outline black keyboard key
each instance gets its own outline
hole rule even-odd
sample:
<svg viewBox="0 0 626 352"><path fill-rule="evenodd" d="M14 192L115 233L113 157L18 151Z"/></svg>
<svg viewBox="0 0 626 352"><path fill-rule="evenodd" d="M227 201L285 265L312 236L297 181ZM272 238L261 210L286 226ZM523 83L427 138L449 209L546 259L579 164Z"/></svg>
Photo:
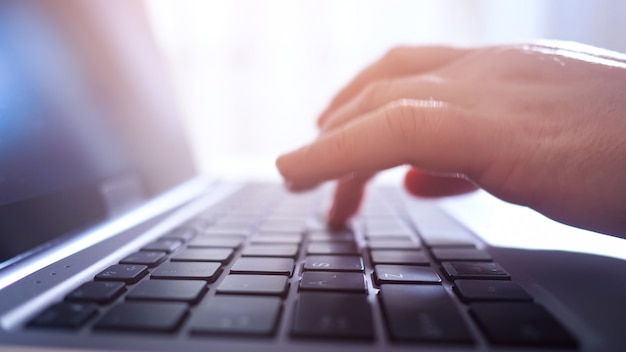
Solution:
<svg viewBox="0 0 626 352"><path fill-rule="evenodd" d="M292 331L292 335L299 337L320 338L372 339L374 335L371 310L365 295L344 293L301 292L295 307L295 312Z"/></svg>
<svg viewBox="0 0 626 352"><path fill-rule="evenodd" d="M506 280L510 279L510 276L499 264L491 262L443 262L442 266L444 273L448 279L452 280L461 279L499 279Z"/></svg>
<svg viewBox="0 0 626 352"><path fill-rule="evenodd" d="M327 223L326 218L321 211L313 211L312 214L315 215L311 220L313 220L307 223L307 230L314 232L322 232L324 231L336 233L343 232L347 232L352 231L351 225L331 225Z"/></svg>
<svg viewBox="0 0 626 352"><path fill-rule="evenodd" d="M514 282L508 281L486 280L456 280L454 283L454 290L461 299L466 302L479 301L532 301L532 297L527 292Z"/></svg>
<svg viewBox="0 0 626 352"><path fill-rule="evenodd" d="M126 302L115 306L109 311L95 324L94 328L104 330L131 331L141 331L170 332L176 330L186 315L188 307L187 303L169 302Z"/></svg>
<svg viewBox="0 0 626 352"><path fill-rule="evenodd" d="M532 303L476 303L471 306L470 312L484 331L488 338L494 345L509 346L555 347L576 347L577 342L542 306Z"/></svg>
<svg viewBox="0 0 626 352"><path fill-rule="evenodd" d="M166 239L160 239L141 248L142 251L158 251L167 253L171 253L177 249L182 245L182 241L175 239L170 239L164 238Z"/></svg>
<svg viewBox="0 0 626 352"><path fill-rule="evenodd" d="M490 255L485 251L474 248L433 248L432 253L436 260L441 261L491 261L492 259Z"/></svg>
<svg viewBox="0 0 626 352"><path fill-rule="evenodd" d="M312 212L309 206L305 206L301 204L294 204L283 203L279 207L275 208L270 217L270 222L268 225L275 227L295 227L304 225L304 218ZM284 221L287 220L291 221L296 220L300 220L291 224L287 223L281 225L278 221Z"/></svg>
<svg viewBox="0 0 626 352"><path fill-rule="evenodd" d="M294 244L251 244L244 248L241 256L268 257L295 257L298 252L298 245Z"/></svg>
<svg viewBox="0 0 626 352"><path fill-rule="evenodd" d="M165 235L160 238L164 239L168 239L179 240L185 242L189 241L197 235L198 230L192 227L180 227L171 231Z"/></svg>
<svg viewBox="0 0 626 352"><path fill-rule="evenodd" d="M362 272L364 269L363 261L361 257L357 256L309 256L305 258L304 270L314 270L337 271L358 271Z"/></svg>
<svg viewBox="0 0 626 352"><path fill-rule="evenodd" d="M239 247L243 241L242 237L232 236L228 237L208 236L200 236L189 242L188 247L191 248L201 248L205 247L222 248L230 248L235 249Z"/></svg>
<svg viewBox="0 0 626 352"><path fill-rule="evenodd" d="M227 296L223 295L214 297L205 305L200 306L193 314L190 324L192 333L195 334L221 334L264 335L274 335L282 305L281 299L276 297L257 297Z"/></svg>
<svg viewBox="0 0 626 352"><path fill-rule="evenodd" d="M259 231L267 233L281 234L282 233L298 233L302 234L305 230L304 224L295 225L297 224L290 225L288 224L283 225L277 224L276 225L270 224L264 224L259 227Z"/></svg>
<svg viewBox="0 0 626 352"><path fill-rule="evenodd" d="M210 226L214 223L213 215L209 214L205 215L207 216L203 215L202 217L195 218L185 223L184 227L186 227L194 229L200 231L204 230Z"/></svg>
<svg viewBox="0 0 626 352"><path fill-rule="evenodd" d="M292 244L297 245L302 242L302 234L284 235L278 235L260 234L252 239L251 242L253 244Z"/></svg>
<svg viewBox="0 0 626 352"><path fill-rule="evenodd" d="M391 237L404 237L408 238L414 236L413 232L407 228L402 226L403 227L390 227L386 228L384 227L368 229L365 230L365 237L370 240L375 239L385 239Z"/></svg>
<svg viewBox="0 0 626 352"><path fill-rule="evenodd" d="M424 231L420 231L421 238L426 245L432 248L447 247L462 247L473 248L476 246L475 241L467 231L461 231L453 230L449 231L445 230L426 230Z"/></svg>
<svg viewBox="0 0 626 352"><path fill-rule="evenodd" d="M28 323L29 326L56 328L75 329L80 327L91 318L97 314L98 310L98 305L94 304L65 302L55 304L49 307Z"/></svg>
<svg viewBox="0 0 626 352"><path fill-rule="evenodd" d="M116 264L109 267L101 272L95 276L95 280L104 281L119 281L124 282L130 284L134 283L138 281L142 278L148 273L147 266L143 265L134 265Z"/></svg>
<svg viewBox="0 0 626 352"><path fill-rule="evenodd" d="M416 241L408 237L403 239L394 238L388 239L374 239L368 241L368 247L373 250L380 249L395 249L399 250L406 249L413 249L415 250L420 249L420 245Z"/></svg>
<svg viewBox="0 0 626 352"><path fill-rule="evenodd" d="M339 242L354 242L355 238L351 230L344 230L337 231L327 230L317 230L309 232L308 237L311 241Z"/></svg>
<svg viewBox="0 0 626 352"><path fill-rule="evenodd" d="M410 215L418 231L421 238L426 245L430 247L475 247L475 240L473 236L469 231L452 219L440 209L435 207L426 205L427 206L412 207L410 211Z"/></svg>
<svg viewBox="0 0 626 352"><path fill-rule="evenodd" d="M276 295L283 296L286 294L288 286L288 277L283 275L251 275L239 274L237 275L230 275L226 276L219 286L217 292L221 294L247 294L270 295Z"/></svg>
<svg viewBox="0 0 626 352"><path fill-rule="evenodd" d="M219 262L224 263L228 262L233 254L233 250L228 248L188 248L174 255L171 259L172 262Z"/></svg>
<svg viewBox="0 0 626 352"><path fill-rule="evenodd" d="M151 276L152 279L166 279L183 280L187 279L194 280L204 280L210 282L214 281L220 276L218 275L222 272L220 263L213 263L191 262L187 263L179 262L172 262L168 263L164 263L153 272Z"/></svg>
<svg viewBox="0 0 626 352"><path fill-rule="evenodd" d="M416 250L371 250L371 257L373 264L389 264L412 265L429 265L430 262L424 252Z"/></svg>
<svg viewBox="0 0 626 352"><path fill-rule="evenodd" d="M70 293L65 298L64 300L78 302L91 302L103 304L109 303L121 295L125 290L125 284L122 282L93 281L85 283Z"/></svg>
<svg viewBox="0 0 626 352"><path fill-rule="evenodd" d="M292 204L295 212L285 211L279 208L274 209L261 224L262 225L269 224L273 226L277 225L280 226L282 222L288 222L293 223L290 225L300 225L306 226L306 221L308 216L313 213L313 210L308 207L301 204ZM308 209L301 209L305 207Z"/></svg>
<svg viewBox="0 0 626 352"><path fill-rule="evenodd" d="M235 223L227 223L229 222L222 224L216 224L208 229L205 233L212 233L208 231L237 231L242 234L245 233L249 233L252 229L253 226L249 224L243 223L239 223L233 222Z"/></svg>
<svg viewBox="0 0 626 352"><path fill-rule="evenodd" d="M382 285L379 294L390 337L394 340L401 341L460 344L469 344L473 343L471 336L460 314L443 286L437 285Z"/></svg>
<svg viewBox="0 0 626 352"><path fill-rule="evenodd" d="M166 253L162 252L152 251L141 251L136 253L131 254L120 261L120 264L134 264L145 265L149 267L154 267L164 261L166 257Z"/></svg>
<svg viewBox="0 0 626 352"><path fill-rule="evenodd" d="M421 283L432 284L441 283L441 278L431 267L402 265L375 265L375 271L376 281L378 285L389 283Z"/></svg>
<svg viewBox="0 0 626 352"><path fill-rule="evenodd" d="M300 290L331 291L366 293L367 291L366 284L364 275L360 273L344 272L304 272L301 279L299 287Z"/></svg>
<svg viewBox="0 0 626 352"><path fill-rule="evenodd" d="M244 238L250 235L251 231L250 229L244 229L224 228L210 228L201 233L204 236L228 236L239 237Z"/></svg>
<svg viewBox="0 0 626 352"><path fill-rule="evenodd" d="M358 249L355 243L349 242L311 242L307 248L307 254L333 255L355 255L359 254Z"/></svg>
<svg viewBox="0 0 626 352"><path fill-rule="evenodd" d="M248 229L256 225L256 223L259 221L253 217L246 217L233 216L229 217L225 217L218 219L215 223L215 227L241 228Z"/></svg>
<svg viewBox="0 0 626 352"><path fill-rule="evenodd" d="M286 227L303 228L306 223L300 218L295 218L291 219L283 218L281 219L272 217L267 219L262 225L262 227L264 226L282 228ZM294 205L296 207L299 205Z"/></svg>
<svg viewBox="0 0 626 352"><path fill-rule="evenodd" d="M132 289L126 297L127 300L162 301L180 301L184 302L195 303L199 301L207 290L206 282L197 280L146 280L139 283L136 287Z"/></svg>
<svg viewBox="0 0 626 352"><path fill-rule="evenodd" d="M217 229L229 229L246 230L251 229L255 225L254 222L256 221L250 221L250 219L234 218L229 219L227 218L222 219L224 220L220 219L216 220L215 224L210 228Z"/></svg>
<svg viewBox="0 0 626 352"><path fill-rule="evenodd" d="M246 257L244 258L239 258L233 265L230 270L230 273L235 274L274 274L291 276L293 271L294 265L293 259L283 258L266 258Z"/></svg>

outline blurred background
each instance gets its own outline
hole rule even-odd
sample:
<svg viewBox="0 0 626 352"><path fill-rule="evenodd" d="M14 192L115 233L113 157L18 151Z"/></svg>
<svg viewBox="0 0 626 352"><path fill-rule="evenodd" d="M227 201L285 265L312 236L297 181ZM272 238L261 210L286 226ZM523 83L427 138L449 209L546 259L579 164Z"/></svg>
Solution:
<svg viewBox="0 0 626 352"><path fill-rule="evenodd" d="M306 1L278 0L261 1L255 0L216 1L198 0L144 0L159 45L167 60L196 159L203 172L230 178L278 178L273 164L277 155L312 139L316 136L315 120L335 93L365 66L396 45L445 44L467 46L526 41L539 38L573 40L626 53L626 2L618 0L486 0L463 1L455 0L421 1L310 0Z"/></svg>

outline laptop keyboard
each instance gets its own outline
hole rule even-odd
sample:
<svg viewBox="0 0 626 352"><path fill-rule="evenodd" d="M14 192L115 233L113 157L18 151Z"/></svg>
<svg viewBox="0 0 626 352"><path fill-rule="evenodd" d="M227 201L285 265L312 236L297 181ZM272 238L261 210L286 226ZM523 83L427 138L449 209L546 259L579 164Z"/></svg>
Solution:
<svg viewBox="0 0 626 352"><path fill-rule="evenodd" d="M407 216L396 190L380 188L372 192L353 228L329 231L319 219L329 195L323 192L293 196L274 185L256 184L247 186L234 195L97 274L93 279L68 293L62 301L50 305L27 323L26 329L64 329L96 334L136 331L202 338L219 335L224 338L253 337L320 340L336 339L453 345L471 347L483 340L494 346L577 347L577 342L558 321L539 304L484 250L479 242L465 231L444 231L452 221L436 209L427 209L419 216Z"/></svg>

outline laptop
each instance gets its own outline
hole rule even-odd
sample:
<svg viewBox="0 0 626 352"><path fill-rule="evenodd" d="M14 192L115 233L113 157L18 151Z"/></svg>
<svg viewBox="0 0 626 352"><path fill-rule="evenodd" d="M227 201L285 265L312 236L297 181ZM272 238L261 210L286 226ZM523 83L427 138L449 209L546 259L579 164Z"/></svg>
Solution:
<svg viewBox="0 0 626 352"><path fill-rule="evenodd" d="M500 202L483 193L437 201L408 198L397 186L371 186L360 214L344 229L328 229L323 218L333 187L296 195L287 193L279 183L235 183L197 175L163 65L138 2L62 2L2 1L0 11L0 351L528 351L533 350L626 351L626 240L559 225L529 210Z"/></svg>

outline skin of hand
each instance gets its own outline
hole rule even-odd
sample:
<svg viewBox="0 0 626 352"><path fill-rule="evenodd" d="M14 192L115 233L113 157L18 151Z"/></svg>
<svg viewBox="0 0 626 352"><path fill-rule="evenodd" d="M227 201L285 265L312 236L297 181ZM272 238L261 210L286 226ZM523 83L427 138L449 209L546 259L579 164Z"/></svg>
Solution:
<svg viewBox="0 0 626 352"><path fill-rule="evenodd" d="M291 190L308 189L326 180L339 179L334 201L329 213L329 223L341 225L357 211L367 182L377 171L405 164L412 165L405 178L405 186L412 193L424 196L436 196L468 192L479 187L506 201L530 207L560 222L626 238L626 55L571 42L539 42L535 43L473 48L459 48L440 46L395 48L355 77L334 99L318 120L321 135L312 143L279 157L276 165Z"/></svg>

